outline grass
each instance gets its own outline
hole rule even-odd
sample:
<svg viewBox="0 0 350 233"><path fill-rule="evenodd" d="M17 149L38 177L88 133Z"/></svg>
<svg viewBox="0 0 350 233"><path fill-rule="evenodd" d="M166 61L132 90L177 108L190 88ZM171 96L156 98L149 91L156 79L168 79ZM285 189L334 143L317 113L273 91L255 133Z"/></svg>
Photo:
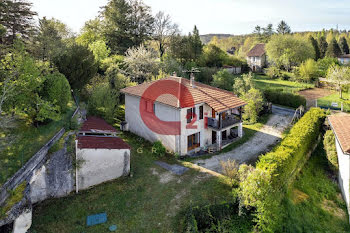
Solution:
<svg viewBox="0 0 350 233"><path fill-rule="evenodd" d="M37 128L27 122L25 118L16 119L13 126L8 128L5 130L0 130L0 186L19 169L44 145L68 122L74 111L74 106L73 102L69 102L69 110L64 114L62 114L61 119L57 121L53 121L45 125L39 126Z"/></svg>
<svg viewBox="0 0 350 233"><path fill-rule="evenodd" d="M23 182L14 190L10 193L10 196L7 201L5 206L1 207L0 208L0 217L5 217L7 212L17 203L21 201L23 198L24 192L27 184L25 183L27 182Z"/></svg>
<svg viewBox="0 0 350 233"><path fill-rule="evenodd" d="M269 89L282 89L286 92L295 93L299 91L311 88L315 88L313 84L309 84L292 81L285 80L279 79L272 79L264 75L257 75L254 77L254 81L256 88L262 91Z"/></svg>
<svg viewBox="0 0 350 233"><path fill-rule="evenodd" d="M180 232L182 227L178 220L178 213L192 205L219 203L232 200L231 189L227 181L221 178L210 176L192 168L181 176L175 176L153 163L156 159L151 152L151 144L130 133L122 133L121 137L132 147L131 166L131 177L120 178L114 181L102 184L91 189L64 198L46 201L34 208L33 221L31 232L108 232L108 227L113 224L118 225L118 232ZM86 227L86 216L106 212L108 216L108 223L90 227ZM174 157L168 156L160 160L170 163L177 163ZM138 153L137 149L142 149L142 153Z"/></svg>
<svg viewBox="0 0 350 233"><path fill-rule="evenodd" d="M302 232L350 232L350 226L348 222L348 217L345 203L341 196L340 190L335 182L333 181L336 177L330 170L323 147L322 142L315 151L301 172L301 173L289 191L286 199L282 208L285 210L286 216L284 228L284 232L291 232L295 233Z"/></svg>
<svg viewBox="0 0 350 233"><path fill-rule="evenodd" d="M327 107L332 108L332 103L334 102L338 103L338 105L337 109L340 109L341 107L341 102L343 102L344 110L345 111L350 112L350 93L343 92L343 99L341 99L338 92L328 96L318 99L318 106Z"/></svg>

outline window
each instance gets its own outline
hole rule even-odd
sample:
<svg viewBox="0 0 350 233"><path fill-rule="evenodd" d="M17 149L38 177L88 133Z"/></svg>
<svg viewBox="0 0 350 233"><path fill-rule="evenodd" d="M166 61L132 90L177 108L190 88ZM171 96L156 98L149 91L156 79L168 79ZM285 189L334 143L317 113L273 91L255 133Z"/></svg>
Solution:
<svg viewBox="0 0 350 233"><path fill-rule="evenodd" d="M192 119L192 109L190 108L191 109L187 109L186 120L187 118L187 123L190 123Z"/></svg>
<svg viewBox="0 0 350 233"><path fill-rule="evenodd" d="M202 120L203 118L203 113L204 115L203 110L203 106L200 106L199 109L199 119Z"/></svg>

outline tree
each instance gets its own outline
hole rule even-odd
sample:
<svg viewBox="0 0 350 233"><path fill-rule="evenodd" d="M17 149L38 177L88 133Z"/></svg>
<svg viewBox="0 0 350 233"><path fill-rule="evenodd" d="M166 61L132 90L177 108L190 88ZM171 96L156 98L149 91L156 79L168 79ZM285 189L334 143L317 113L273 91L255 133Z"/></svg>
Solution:
<svg viewBox="0 0 350 233"><path fill-rule="evenodd" d="M44 88L44 95L47 99L49 101L54 104L58 105L60 109L60 112L66 112L68 103L71 98L71 89L68 81L65 76L57 72L53 72L55 73L50 74L45 77Z"/></svg>
<svg viewBox="0 0 350 233"><path fill-rule="evenodd" d="M291 35L274 35L271 39L266 45L265 49L268 57L269 57L270 61L278 66L284 66L285 70L290 70L292 66L296 66L300 64L309 58L315 58L315 51L310 42L299 37L294 37Z"/></svg>
<svg viewBox="0 0 350 233"><path fill-rule="evenodd" d="M228 177L230 180L232 188L239 185L240 176L239 169L239 163L238 163L234 160L228 160L226 161L220 160L220 162L224 175Z"/></svg>
<svg viewBox="0 0 350 233"><path fill-rule="evenodd" d="M90 52L91 50L95 58L95 61L99 64L101 64L103 60L107 58L110 54L110 50L107 46L105 42L101 40L98 40L89 45Z"/></svg>
<svg viewBox="0 0 350 233"><path fill-rule="evenodd" d="M322 36L319 38L318 45L319 43L320 54L320 58L324 58L326 54L328 46L328 44L324 36Z"/></svg>
<svg viewBox="0 0 350 233"><path fill-rule="evenodd" d="M152 79L152 76L155 76L158 71L159 66L159 62L157 60L157 55L153 51L149 50L142 45L136 48L131 48L127 50L125 59L124 60L125 65L127 74L133 82L143 83L144 81L148 81Z"/></svg>
<svg viewBox="0 0 350 233"><path fill-rule="evenodd" d="M214 75L213 76L212 86L214 86L222 89L231 90L232 86L234 82L234 77L226 70L220 70Z"/></svg>
<svg viewBox="0 0 350 233"><path fill-rule="evenodd" d="M33 17L37 14L31 10L32 6L32 3L30 3L25 0L2 0L0 3L0 24L6 29L6 33L3 38L3 42L7 44L13 44L15 39L18 34L22 39L27 40L34 29Z"/></svg>
<svg viewBox="0 0 350 233"><path fill-rule="evenodd" d="M341 50L343 54L349 54L349 47L346 39L344 36L340 38L340 40L339 45Z"/></svg>
<svg viewBox="0 0 350 233"><path fill-rule="evenodd" d="M327 75L327 73L330 67L337 65L341 65L340 64L337 58L326 57L321 59L320 58L317 62L317 64L319 71L319 75L322 77L326 77Z"/></svg>
<svg viewBox="0 0 350 233"><path fill-rule="evenodd" d="M343 86L350 83L350 70L348 67L340 66L335 65L330 68L327 74L327 79L331 82L335 83L336 84L339 91L340 98L342 99L342 90Z"/></svg>
<svg viewBox="0 0 350 233"><path fill-rule="evenodd" d="M255 35L260 36L262 31L262 30L261 26L257 25L254 30L253 33L253 34L257 34Z"/></svg>
<svg viewBox="0 0 350 233"><path fill-rule="evenodd" d="M191 36L190 34L190 39L192 51L194 55L194 59L196 60L202 55L203 49L203 45L200 38L199 31L196 25L195 24L193 31Z"/></svg>
<svg viewBox="0 0 350 233"><path fill-rule="evenodd" d="M171 18L170 15L166 15L161 11L156 14L154 24L154 31L153 35L154 41L155 39L158 44L158 46L160 58L162 58L168 45L170 41L170 38L177 34L179 32L178 25L174 23L171 22Z"/></svg>
<svg viewBox="0 0 350 233"><path fill-rule="evenodd" d="M104 41L103 34L103 22L99 19L101 18L97 18L92 20L87 21L81 31L81 34L76 38L76 42L81 45L86 46L88 46L97 41L101 41L100 40Z"/></svg>
<svg viewBox="0 0 350 233"><path fill-rule="evenodd" d="M335 57L335 58L340 56L342 53L342 52L335 38L333 38L327 49L326 56L331 57Z"/></svg>
<svg viewBox="0 0 350 233"><path fill-rule="evenodd" d="M309 59L302 63L299 69L300 75L303 81L310 82L317 78L318 76L318 67L317 62L312 59Z"/></svg>
<svg viewBox="0 0 350 233"><path fill-rule="evenodd" d="M97 67L93 53L87 48L81 45L75 44L69 46L63 54L55 58L54 62L58 69L60 73L64 74L68 80L71 86L75 90L81 90L97 72Z"/></svg>
<svg viewBox="0 0 350 233"><path fill-rule="evenodd" d="M110 0L107 5L103 9L102 15L103 15L105 21L104 24L104 35L106 39L108 45L111 49L112 53L124 54L128 48L135 47L139 46L146 40L150 38L152 34L154 18L152 16L150 12L150 7L146 5L141 1L135 0Z"/></svg>
<svg viewBox="0 0 350 233"><path fill-rule="evenodd" d="M321 58L320 48L319 47L317 42L314 38L314 37L310 35L309 38L309 40L314 48L315 52L315 59L316 61Z"/></svg>
<svg viewBox="0 0 350 233"><path fill-rule="evenodd" d="M34 39L34 45L33 52L35 56L45 61L46 60L52 61L54 57L60 55L64 50L66 45L63 40L69 37L71 33L66 25L58 20L54 19L55 18L50 19L46 19L46 17L41 18L43 19L39 19L39 31L38 35Z"/></svg>
<svg viewBox="0 0 350 233"><path fill-rule="evenodd" d="M247 120L251 123L256 123L258 119L258 116L260 112L262 109L264 100L261 91L258 90L254 88L251 88L248 92L243 95L243 99L247 102L247 104L244 108L243 119L246 120Z"/></svg>
<svg viewBox="0 0 350 233"><path fill-rule="evenodd" d="M250 74L243 74L241 78L236 78L233 87L233 92L237 95L241 97L245 95L250 89L254 88L253 80L253 76L252 73L248 73Z"/></svg>
<svg viewBox="0 0 350 233"><path fill-rule="evenodd" d="M275 33L273 29L273 24L269 24L265 27L267 28L263 28L263 35L269 37L273 35Z"/></svg>
<svg viewBox="0 0 350 233"><path fill-rule="evenodd" d="M280 34L284 35L286 34L290 34L291 32L290 26L284 21L283 20L278 24L277 29L277 33Z"/></svg>
<svg viewBox="0 0 350 233"><path fill-rule="evenodd" d="M203 52L202 56L200 59L200 63L202 66L211 67L222 67L227 60L228 58L228 56L226 52L222 50L218 47L212 44L205 46Z"/></svg>

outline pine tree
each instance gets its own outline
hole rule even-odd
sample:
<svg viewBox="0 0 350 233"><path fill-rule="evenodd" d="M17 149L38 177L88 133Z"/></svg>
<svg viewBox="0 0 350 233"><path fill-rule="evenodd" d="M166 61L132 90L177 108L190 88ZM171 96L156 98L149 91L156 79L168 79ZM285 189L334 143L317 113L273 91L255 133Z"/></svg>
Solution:
<svg viewBox="0 0 350 233"><path fill-rule="evenodd" d="M334 37L328 47L326 54L327 57L337 57L341 55L342 53L340 48L335 38Z"/></svg>
<svg viewBox="0 0 350 233"><path fill-rule="evenodd" d="M193 52L194 56L194 60L196 60L200 57L201 53L202 55L203 45L201 41L198 28L195 25L192 33L193 33L191 37L191 41L192 47L191 45Z"/></svg>
<svg viewBox="0 0 350 233"><path fill-rule="evenodd" d="M280 34L287 34L291 33L291 29L289 25L284 21L282 20L279 24L277 28L277 33Z"/></svg>
<svg viewBox="0 0 350 233"><path fill-rule="evenodd" d="M34 31L33 17L37 14L31 10L32 6L32 3L30 3L25 0L0 0L0 23L6 30L5 36L3 36L2 42L8 44L12 44L18 35L24 40L28 39L29 35Z"/></svg>
<svg viewBox="0 0 350 233"><path fill-rule="evenodd" d="M320 58L324 58L326 54L328 46L328 44L324 36L321 36L319 39L318 43L319 45L320 54Z"/></svg>
<svg viewBox="0 0 350 233"><path fill-rule="evenodd" d="M340 38L339 45L341 50L343 54L349 54L349 47L346 39L344 36Z"/></svg>
<svg viewBox="0 0 350 233"><path fill-rule="evenodd" d="M309 40L314 48L315 52L315 58L316 62L321 56L320 51L320 49L317 42L312 35L311 37L310 35Z"/></svg>

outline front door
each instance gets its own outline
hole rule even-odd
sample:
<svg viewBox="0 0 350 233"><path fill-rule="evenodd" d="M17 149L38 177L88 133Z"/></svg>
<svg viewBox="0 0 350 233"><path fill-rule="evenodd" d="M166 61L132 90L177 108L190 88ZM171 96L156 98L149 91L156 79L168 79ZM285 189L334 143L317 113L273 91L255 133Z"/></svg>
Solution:
<svg viewBox="0 0 350 233"><path fill-rule="evenodd" d="M216 131L212 131L212 144L215 144L216 142L217 134L216 136Z"/></svg>
<svg viewBox="0 0 350 233"><path fill-rule="evenodd" d="M188 147L187 151L190 151L196 148L200 147L200 133L196 133L196 134L189 135L188 138Z"/></svg>

